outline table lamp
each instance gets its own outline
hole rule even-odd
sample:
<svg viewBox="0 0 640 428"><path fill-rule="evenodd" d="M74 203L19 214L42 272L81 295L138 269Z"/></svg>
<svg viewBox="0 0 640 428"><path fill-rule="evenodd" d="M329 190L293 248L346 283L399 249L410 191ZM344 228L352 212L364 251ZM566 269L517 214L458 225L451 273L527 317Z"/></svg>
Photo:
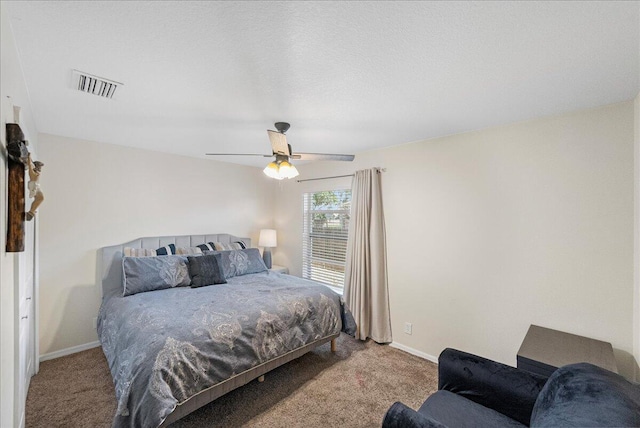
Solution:
<svg viewBox="0 0 640 428"><path fill-rule="evenodd" d="M258 245L264 247L263 255L263 259L265 264L268 269L271 269L272 265L271 248L277 246L277 239L276 230L272 229L262 229L260 232L259 241Z"/></svg>

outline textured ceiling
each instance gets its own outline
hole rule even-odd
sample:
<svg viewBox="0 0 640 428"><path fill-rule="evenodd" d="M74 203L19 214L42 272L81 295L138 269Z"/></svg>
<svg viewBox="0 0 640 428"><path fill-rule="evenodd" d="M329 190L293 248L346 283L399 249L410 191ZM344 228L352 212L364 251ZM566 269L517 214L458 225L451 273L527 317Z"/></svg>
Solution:
<svg viewBox="0 0 640 428"><path fill-rule="evenodd" d="M276 121L288 121L293 125L288 135L294 151L352 153L632 99L640 89L640 5L636 2L105 2L8 2L9 15L20 56L38 130L46 133L200 157L206 152L271 153L266 131ZM112 101L70 89L72 68L125 83ZM233 158L224 160L264 166L263 158Z"/></svg>

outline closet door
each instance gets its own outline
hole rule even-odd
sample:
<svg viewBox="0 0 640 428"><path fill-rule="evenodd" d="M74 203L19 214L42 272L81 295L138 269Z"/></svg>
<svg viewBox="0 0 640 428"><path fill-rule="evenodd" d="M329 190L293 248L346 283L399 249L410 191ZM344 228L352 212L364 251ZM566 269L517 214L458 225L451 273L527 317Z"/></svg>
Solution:
<svg viewBox="0 0 640 428"><path fill-rule="evenodd" d="M34 373L34 362L35 358L34 351L35 339L34 334L35 320L34 307L35 277L34 273L35 263L34 254L35 246L34 223L30 222L25 225L25 251L17 254L17 258L18 298L19 309L18 314L18 353L17 357L18 381L16 386L17 402L20 419L24 423L26 398L31 377Z"/></svg>

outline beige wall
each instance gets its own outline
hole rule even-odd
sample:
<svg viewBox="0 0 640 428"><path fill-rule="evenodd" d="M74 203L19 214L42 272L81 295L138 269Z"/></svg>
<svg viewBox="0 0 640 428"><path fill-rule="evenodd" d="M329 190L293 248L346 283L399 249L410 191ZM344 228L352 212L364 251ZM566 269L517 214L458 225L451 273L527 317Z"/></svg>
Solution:
<svg viewBox="0 0 640 428"><path fill-rule="evenodd" d="M634 174L634 209L635 215L634 224L635 228L634 237L634 315L633 327L634 349L633 354L636 362L640 362L640 94L635 98L634 105L634 157L635 161ZM635 367L636 371L635 376L636 381L640 380L640 371L637 364Z"/></svg>
<svg viewBox="0 0 640 428"><path fill-rule="evenodd" d="M298 166L304 178L344 174L372 166L388 168L383 178L387 227L391 311L395 343L435 357L446 347L455 347L512 364L527 327L532 323L612 342L621 372L630 378L634 371L634 225L634 103L628 102L591 110L358 154L355 163L317 163ZM260 227L275 227L279 234L273 262L287 266L298 276L301 271L302 192L350 187L350 178L302 183L268 181L258 169L52 136L40 135L40 156L48 167L42 183L47 199L41 209L41 313L41 353L46 353L97 340L92 325L100 303L100 290L95 284L95 250L100 247L150 235L230 232L256 239ZM413 335L403 334L403 322L413 322Z"/></svg>
<svg viewBox="0 0 640 428"><path fill-rule="evenodd" d="M46 167L41 180L46 199L40 210L41 242L40 264L41 268L40 349L43 354L98 340L92 322L98 311L101 299L101 289L95 283L96 251L99 247L121 243L144 236L195 234L224 232L251 237L256 244L260 227L273 227L273 184L259 169L217 162L40 134L40 156Z"/></svg>
<svg viewBox="0 0 640 428"><path fill-rule="evenodd" d="M392 325L395 342L435 357L446 347L454 347L514 365L519 345L531 323L612 342L622 374L633 376L633 250L634 134L633 101L601 108L359 154L354 163L318 163L300 166L301 179L343 174L374 166L386 167L383 184L388 246L388 264ZM273 262L288 266L295 275L301 272L302 192L350 187L350 178L302 183L287 181L278 187L275 224L280 238ZM413 322L413 335L403 333L404 322Z"/></svg>
<svg viewBox="0 0 640 428"><path fill-rule="evenodd" d="M25 272L19 272L18 266L28 259L33 260L33 241L25 243L26 251L22 253L6 253L7 162L6 149L6 123L14 123L13 105L21 107L20 124L26 139L30 141L29 150L36 156L37 140L37 131L31 112L28 94L12 32L7 16L4 1L0 5L0 164L0 345L0 427L18 426L23 416L23 400L19 397L18 374L18 328L20 315L17 308L21 306L19 300L20 280L25 276ZM28 236L33 236L33 221L24 225Z"/></svg>

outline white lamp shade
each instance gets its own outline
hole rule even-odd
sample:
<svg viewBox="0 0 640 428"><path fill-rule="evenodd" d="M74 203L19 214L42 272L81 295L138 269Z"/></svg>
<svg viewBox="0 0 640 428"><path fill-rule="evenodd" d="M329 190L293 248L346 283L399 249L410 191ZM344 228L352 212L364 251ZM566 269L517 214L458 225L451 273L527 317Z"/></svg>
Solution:
<svg viewBox="0 0 640 428"><path fill-rule="evenodd" d="M276 230L272 229L262 229L260 232L259 242L258 245L264 247L277 247L277 237Z"/></svg>

